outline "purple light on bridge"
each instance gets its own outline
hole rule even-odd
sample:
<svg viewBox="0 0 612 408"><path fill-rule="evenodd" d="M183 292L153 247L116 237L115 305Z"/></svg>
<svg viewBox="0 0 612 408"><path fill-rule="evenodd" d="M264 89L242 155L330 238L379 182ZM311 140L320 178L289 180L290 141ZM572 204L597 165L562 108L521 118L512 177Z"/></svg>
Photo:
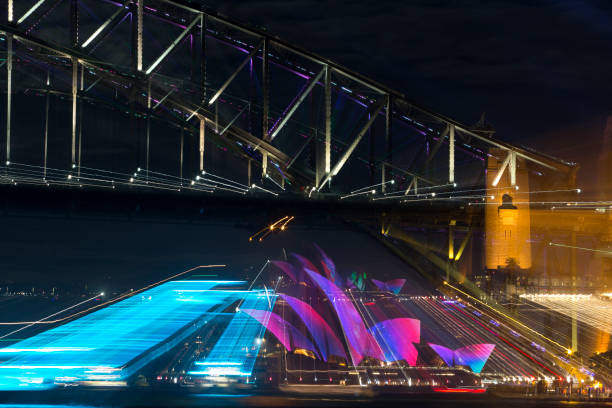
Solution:
<svg viewBox="0 0 612 408"><path fill-rule="evenodd" d="M307 327L315 341L320 351L324 361L327 361L329 355L335 355L346 359L346 355L342 344L329 325L310 305L296 298L283 294L279 295L287 302L300 317Z"/></svg>
<svg viewBox="0 0 612 408"><path fill-rule="evenodd" d="M415 366L418 356L418 352L413 343L420 343L420 321L416 319L406 318L397 318L383 321L370 328L369 330L384 352L386 362L392 362L400 360L404 360L411 366Z"/></svg>
<svg viewBox="0 0 612 408"><path fill-rule="evenodd" d="M321 275L305 267L305 271L315 283L319 286L331 303L340 321L343 330L346 336L350 354L354 365L358 365L365 356L372 357L379 360L384 361L385 357L380 347L376 341L368 331L358 312L352 302L344 292L334 284Z"/></svg>

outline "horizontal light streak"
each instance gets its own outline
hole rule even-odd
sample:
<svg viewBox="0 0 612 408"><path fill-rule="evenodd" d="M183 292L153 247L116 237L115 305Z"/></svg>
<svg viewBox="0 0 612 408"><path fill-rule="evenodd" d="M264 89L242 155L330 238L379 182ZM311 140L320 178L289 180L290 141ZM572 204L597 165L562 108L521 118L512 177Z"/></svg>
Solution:
<svg viewBox="0 0 612 408"><path fill-rule="evenodd" d="M589 295L526 295L521 297L539 305L571 318L574 318L581 322L608 333L612 333L612 302Z"/></svg>
<svg viewBox="0 0 612 408"><path fill-rule="evenodd" d="M564 248L575 249L593 252L603 253L607 255L612 255L612 251L601 250L599 249L588 248L557 243L549 242L548 245L551 246L560 247Z"/></svg>
<svg viewBox="0 0 612 408"><path fill-rule="evenodd" d="M533 329L529 327L512 317L499 311L486 303L476 298L456 287L445 281L443 284L449 287L465 296L474 301L475 301L491 310L495 313L499 314L503 316L514 323L544 339L553 344L561 348L565 352L570 349L567 347L562 345L554 340L547 337Z"/></svg>
<svg viewBox="0 0 612 408"><path fill-rule="evenodd" d="M85 351L90 351L95 350L94 348L82 347L52 347L30 348L14 348L9 347L5 348L1 348L0 353L9 353L13 354L18 353L47 353L62 352Z"/></svg>

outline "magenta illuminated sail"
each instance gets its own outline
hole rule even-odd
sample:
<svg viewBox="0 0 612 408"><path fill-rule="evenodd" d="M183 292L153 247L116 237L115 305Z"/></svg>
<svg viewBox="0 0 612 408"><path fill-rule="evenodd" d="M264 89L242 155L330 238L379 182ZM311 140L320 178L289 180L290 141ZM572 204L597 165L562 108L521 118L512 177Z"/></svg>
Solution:
<svg viewBox="0 0 612 408"><path fill-rule="evenodd" d="M484 367L485 364L495 347L495 344L474 344L455 350L454 356L456 365L460 365L469 366L473 372L480 373Z"/></svg>
<svg viewBox="0 0 612 408"><path fill-rule="evenodd" d="M372 283L373 283L382 291L388 291L394 293L398 295L401 290L407 279L396 279L385 282L380 281L375 279L371 279Z"/></svg>
<svg viewBox="0 0 612 408"><path fill-rule="evenodd" d="M449 367L452 367L454 364L454 351L450 349L440 345L429 343L428 344Z"/></svg>
<svg viewBox="0 0 612 408"><path fill-rule="evenodd" d="M335 310L347 340L348 340L349 352L354 365L359 364L363 358L367 356L384 361L385 357L384 354L376 341L368 331L359 313L351 301L344 292L326 278L311 270L305 269L306 272L315 283L319 286L331 303Z"/></svg>
<svg viewBox="0 0 612 408"><path fill-rule="evenodd" d="M318 245L314 244L315 248L317 249L321 256L321 263L325 273L328 278L331 282L335 283L337 277L335 264L327 255Z"/></svg>
<svg viewBox="0 0 612 408"><path fill-rule="evenodd" d="M300 332L292 325L277 314L269 311L252 309L241 309L241 311L254 318L268 330L273 333L275 337L279 340L288 351L292 351L294 349L304 349L313 352L316 356L320 358L313 344Z"/></svg>
<svg viewBox="0 0 612 408"><path fill-rule="evenodd" d="M287 275L293 282L297 282L296 274L295 273L294 268L290 263L282 261L271 261L272 264L277 267Z"/></svg>
<svg viewBox="0 0 612 408"><path fill-rule="evenodd" d="M417 350L413 343L420 343L420 321L416 319L404 318L396 318L381 322L369 329L383 351L387 362L391 362L403 360L412 366L416 365L418 354Z"/></svg>
<svg viewBox="0 0 612 408"><path fill-rule="evenodd" d="M283 294L279 295L287 302L300 317L307 327L315 341L320 351L324 361L327 361L329 355L333 355L346 358L344 347L329 325L310 305L296 298Z"/></svg>
<svg viewBox="0 0 612 408"><path fill-rule="evenodd" d="M470 345L454 350L455 351L439 345L428 343L431 348L444 360L449 367L455 365L469 366L472 371L476 373L480 373L495 347L495 344L478 344Z"/></svg>

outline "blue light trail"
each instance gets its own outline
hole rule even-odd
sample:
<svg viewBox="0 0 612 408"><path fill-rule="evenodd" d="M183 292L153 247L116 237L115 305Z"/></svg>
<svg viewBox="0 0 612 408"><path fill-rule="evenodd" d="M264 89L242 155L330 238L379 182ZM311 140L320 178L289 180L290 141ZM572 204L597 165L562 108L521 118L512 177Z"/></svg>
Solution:
<svg viewBox="0 0 612 408"><path fill-rule="evenodd" d="M245 283L241 281L193 281L185 280L167 282L77 319L39 334L0 350L0 390L49 388L58 383L81 381L105 381L114 382L123 380L177 344L204 324L207 314L218 312L246 295L244 291L212 290L218 286L224 287Z"/></svg>

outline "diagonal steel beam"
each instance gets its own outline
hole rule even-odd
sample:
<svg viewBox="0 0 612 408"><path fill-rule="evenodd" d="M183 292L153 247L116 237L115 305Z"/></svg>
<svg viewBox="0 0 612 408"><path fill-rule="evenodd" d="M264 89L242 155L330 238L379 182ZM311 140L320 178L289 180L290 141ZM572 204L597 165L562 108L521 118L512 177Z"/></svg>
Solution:
<svg viewBox="0 0 612 408"><path fill-rule="evenodd" d="M318 189L319 190L333 177L337 175L340 171L357 146L365 134L369 129L374 122L378 115L381 111L384 106L385 98L380 98L378 102L372 107L373 111L370 116L370 118L360 131L339 160L338 161L330 173L328 173L323 181L320 185Z"/></svg>
<svg viewBox="0 0 612 408"><path fill-rule="evenodd" d="M428 156L425 163L424 168L426 168L434 157L440 148L443 143L444 140L448 134L450 130L450 125L447 125L444 130L439 136L439 138L436 144Z"/></svg>
<svg viewBox="0 0 612 408"><path fill-rule="evenodd" d="M316 75L310 78L305 88L297 98L293 100L291 104L286 108L286 113L277 124L269 133L269 140L273 140L277 136L280 131L286 124L308 95L326 72L328 68L325 67Z"/></svg>
<svg viewBox="0 0 612 408"><path fill-rule="evenodd" d="M455 254L454 260L455 262L459 261L472 235L472 229L471 226L468 230L468 232L462 241L456 255Z"/></svg>
<svg viewBox="0 0 612 408"><path fill-rule="evenodd" d="M212 105L230 84L233 80L249 61L251 60L261 47L263 43L263 39L249 54L241 63L238 67L230 76L225 82L213 96L207 104Z"/></svg>
<svg viewBox="0 0 612 408"><path fill-rule="evenodd" d="M219 133L220 136L224 134L234 123L245 111L248 107L249 109L250 104L245 104L245 105L234 117Z"/></svg>
<svg viewBox="0 0 612 408"><path fill-rule="evenodd" d="M86 48L97 38L105 31L114 25L113 23L124 17L122 16L130 10L127 7L131 0L126 0L120 8L114 13L103 23L99 26L81 46L82 48Z"/></svg>
<svg viewBox="0 0 612 408"><path fill-rule="evenodd" d="M189 33L202 18L198 15L186 28L173 42L158 58L145 72L148 76L169 54Z"/></svg>
<svg viewBox="0 0 612 408"><path fill-rule="evenodd" d="M418 179L415 175L413 178L413 179L408 186L404 194L404 195L408 195L411 190L413 190L415 195L418 194Z"/></svg>
<svg viewBox="0 0 612 408"><path fill-rule="evenodd" d="M154 110L162 104L170 95L174 93L177 89L176 87L171 87L171 88L168 93L157 102L153 107Z"/></svg>
<svg viewBox="0 0 612 408"><path fill-rule="evenodd" d="M36 3L27 11L24 14L17 22L18 25L23 23L28 17L42 5L46 0L40 0Z"/></svg>
<svg viewBox="0 0 612 408"><path fill-rule="evenodd" d="M286 168L289 169L294 163L301 154L306 147L311 141L315 136L315 133L314 133L308 137L305 142L301 147L296 153L289 163L287 164Z"/></svg>
<svg viewBox="0 0 612 408"><path fill-rule="evenodd" d="M513 156L512 151L508 151L508 153L506 157L492 182L492 186L495 187L497 186L506 168L510 162L512 157Z"/></svg>

